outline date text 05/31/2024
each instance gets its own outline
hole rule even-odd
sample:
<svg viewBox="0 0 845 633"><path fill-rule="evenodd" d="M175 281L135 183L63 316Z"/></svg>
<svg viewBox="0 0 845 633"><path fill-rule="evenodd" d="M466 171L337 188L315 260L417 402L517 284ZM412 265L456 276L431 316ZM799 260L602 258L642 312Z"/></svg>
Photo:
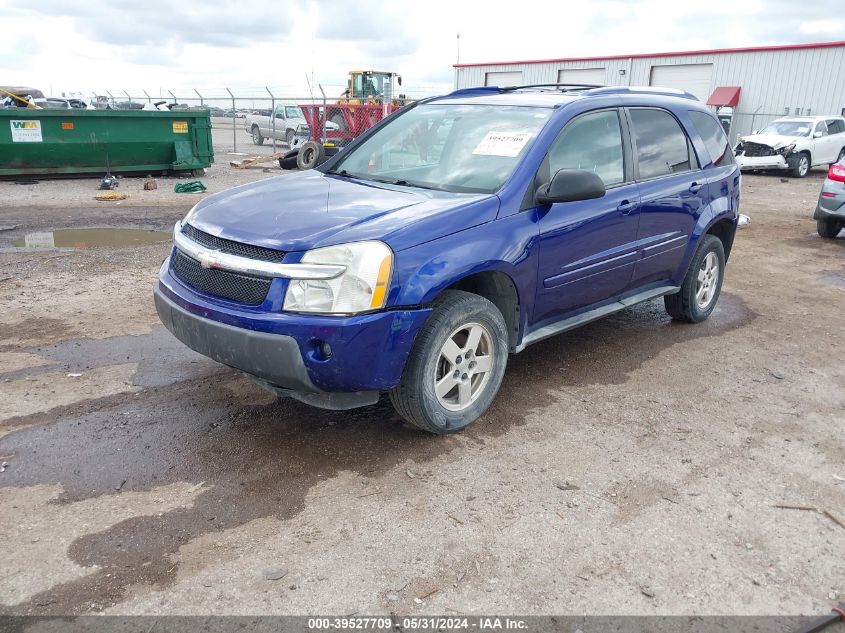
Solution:
<svg viewBox="0 0 845 633"><path fill-rule="evenodd" d="M527 630L527 624L524 620L516 618L482 617L468 618L464 617L444 617L430 616L393 618L389 617L357 617L329 618L308 618L308 629L313 631L328 630L355 630L388 631L398 626L405 630L427 630L438 631L461 630Z"/></svg>

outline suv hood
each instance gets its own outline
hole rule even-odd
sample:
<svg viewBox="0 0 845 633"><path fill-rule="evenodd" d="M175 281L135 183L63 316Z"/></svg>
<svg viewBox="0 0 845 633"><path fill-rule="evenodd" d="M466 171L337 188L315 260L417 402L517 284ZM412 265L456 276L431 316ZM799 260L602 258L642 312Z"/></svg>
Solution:
<svg viewBox="0 0 845 633"><path fill-rule="evenodd" d="M218 237L287 251L299 251L346 242L375 239L384 241L397 251L493 220L498 213L499 201L496 195L454 193L395 186L325 175L315 169L247 184L208 197L196 205L186 220L198 229Z"/></svg>
<svg viewBox="0 0 845 633"><path fill-rule="evenodd" d="M776 149L799 142L807 139L807 137L801 136L789 136L769 134L757 134L755 135L744 136L740 138L744 142L750 142L765 145Z"/></svg>

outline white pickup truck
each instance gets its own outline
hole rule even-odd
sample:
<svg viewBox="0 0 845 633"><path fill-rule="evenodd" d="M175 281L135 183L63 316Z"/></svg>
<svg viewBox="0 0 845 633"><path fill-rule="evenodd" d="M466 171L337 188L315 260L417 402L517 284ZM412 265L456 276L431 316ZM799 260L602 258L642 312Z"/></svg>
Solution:
<svg viewBox="0 0 845 633"><path fill-rule="evenodd" d="M283 141L290 147L293 141L297 128L301 125L307 127L307 123L299 106L293 105L279 105L275 107L274 116L271 117L271 110L256 110L246 116L244 120L244 127L251 135L255 145L262 145L265 139L272 139L275 135L275 139ZM338 125L330 121L326 121L325 126L327 132L338 130Z"/></svg>
<svg viewBox="0 0 845 633"><path fill-rule="evenodd" d="M258 110L246 116L244 120L244 128L251 134L253 141L256 145L262 145L265 138L272 139L275 135L275 139L283 141L290 145L293 139L297 126L307 124L298 105L278 105L272 113L271 110Z"/></svg>
<svg viewBox="0 0 845 633"><path fill-rule="evenodd" d="M806 116L804 117L785 117L771 122L762 132L742 137L735 150L737 164L741 170L765 170L772 169L789 170L792 176L805 177L812 166L832 164L842 159L845 154L845 118L834 116Z"/></svg>

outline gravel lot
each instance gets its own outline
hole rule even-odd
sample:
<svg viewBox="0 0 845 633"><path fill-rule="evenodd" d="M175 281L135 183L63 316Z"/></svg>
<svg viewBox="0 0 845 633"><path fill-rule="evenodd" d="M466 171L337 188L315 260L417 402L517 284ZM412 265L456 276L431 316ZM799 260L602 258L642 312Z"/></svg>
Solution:
<svg viewBox="0 0 845 633"><path fill-rule="evenodd" d="M444 439L403 427L387 403L349 412L324 412L293 401L276 401L237 373L186 350L157 322L150 290L169 243L76 249L11 249L12 241L32 232L103 226L168 231L198 198L154 191L149 199L124 182L132 197L122 205L89 202L95 180L45 182L31 188L0 182L0 225L16 227L0 232L0 460L7 463L0 479L0 612L22 614L262 613L779 614L823 614L844 592L845 528L821 512L783 509L776 505L807 505L845 517L845 233L834 241L818 239L811 216L823 175L817 171L803 181L764 175L743 177L743 210L753 222L738 234L719 306L709 321L700 325L672 324L657 300L529 348L511 359L501 392L488 414L464 433ZM221 153L205 181L211 190L280 172L230 171Z"/></svg>

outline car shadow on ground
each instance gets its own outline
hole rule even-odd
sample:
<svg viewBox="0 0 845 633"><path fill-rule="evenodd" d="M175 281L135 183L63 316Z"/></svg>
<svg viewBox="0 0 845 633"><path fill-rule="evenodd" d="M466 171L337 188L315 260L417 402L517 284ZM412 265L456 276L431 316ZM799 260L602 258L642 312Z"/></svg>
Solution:
<svg viewBox="0 0 845 633"><path fill-rule="evenodd" d="M624 384L630 373L668 347L702 337L718 337L751 321L755 316L738 297L725 293L710 321L696 325L671 323L660 300L640 305L574 331L543 341L512 357L500 393L488 413L458 436L436 437L403 425L384 396L376 406L341 412L323 411L289 399L274 400L239 374L187 351L160 327L147 337L120 337L111 341L75 341L40 350L44 354L66 362L76 354L97 365L134 359L139 363L134 382L146 389L136 396L117 395L35 415L24 421L34 425L0 439L0 453L14 455L14 467L4 474L2 487L60 484L64 492L54 503L67 504L97 496L149 490L176 482L204 484L192 506L121 521L104 531L74 540L67 553L74 563L97 571L43 592L13 609L14 613L69 614L87 612L92 602L108 607L124 599L130 586L140 584L165 586L175 579L178 567L172 557L182 545L202 535L234 528L261 517L291 518L303 509L308 491L317 483L349 470L369 482L409 459L421 465L469 443L483 445L525 422L532 413L546 405L555 391L588 384Z"/></svg>

